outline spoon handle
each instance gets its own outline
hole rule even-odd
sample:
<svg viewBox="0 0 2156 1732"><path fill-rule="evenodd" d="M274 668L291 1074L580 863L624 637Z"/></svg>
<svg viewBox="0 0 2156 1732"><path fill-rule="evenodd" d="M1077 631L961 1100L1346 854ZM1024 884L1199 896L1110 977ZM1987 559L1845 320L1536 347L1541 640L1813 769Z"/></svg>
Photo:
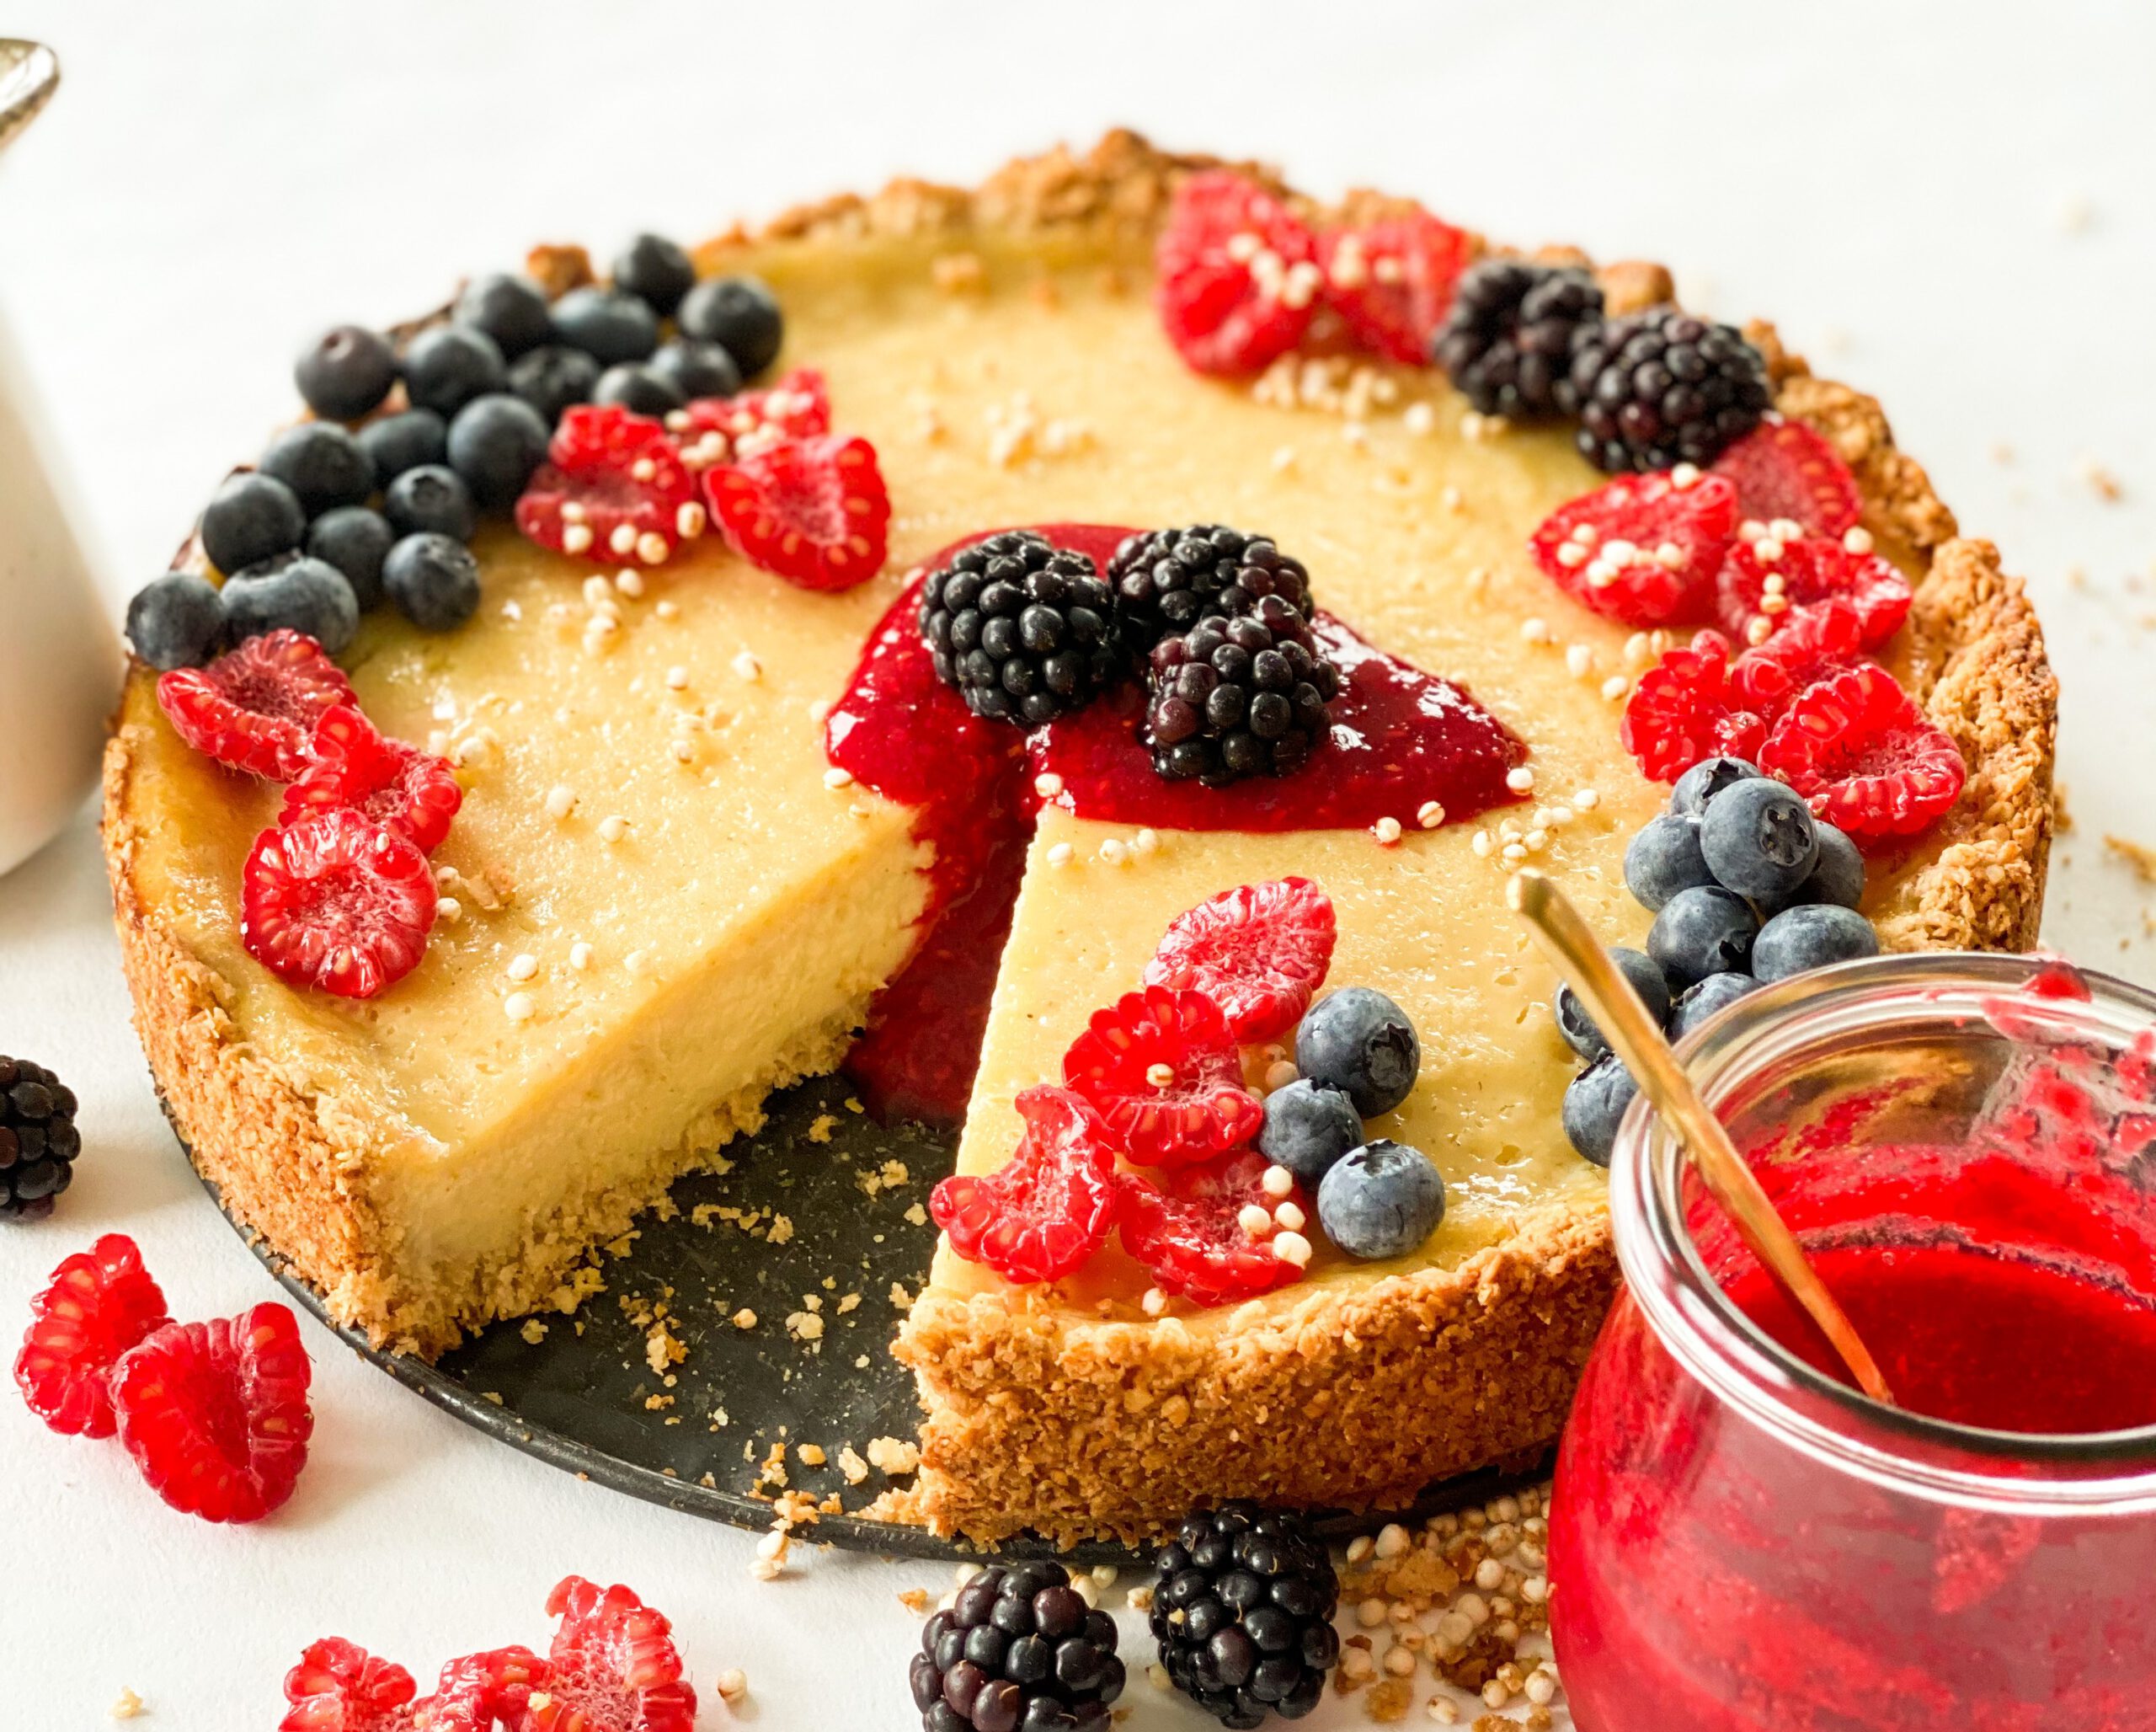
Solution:
<svg viewBox="0 0 2156 1732"><path fill-rule="evenodd" d="M1646 1008L1570 900L1553 881L1530 869L1516 873L1508 888L1509 904L1521 914L1657 1113L1676 1129L1704 1183L1756 1256L1818 1326L1866 1395L1890 1405L1893 1398L1874 1359L1835 1299L1822 1283L1718 1118L1705 1104Z"/></svg>

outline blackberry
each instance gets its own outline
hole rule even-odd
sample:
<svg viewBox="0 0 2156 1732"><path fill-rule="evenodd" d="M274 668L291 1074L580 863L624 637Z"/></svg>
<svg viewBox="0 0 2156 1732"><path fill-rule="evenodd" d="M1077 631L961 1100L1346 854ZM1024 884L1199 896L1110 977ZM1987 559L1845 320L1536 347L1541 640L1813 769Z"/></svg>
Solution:
<svg viewBox="0 0 2156 1732"><path fill-rule="evenodd" d="M1267 596L1251 613L1234 617L1209 615L1187 633L1162 639L1152 650L1145 724L1155 769L1163 778L1221 785L1253 774L1285 775L1299 768L1325 735L1327 703L1338 692L1338 674L1317 645L1306 623L1283 597Z"/></svg>
<svg viewBox="0 0 2156 1732"><path fill-rule="evenodd" d="M1736 329L1662 307L1609 322L1582 337L1573 347L1569 384L1582 424L1576 437L1581 452L1603 469L1614 473L1667 469L1681 462L1708 465L1729 445L1758 425L1771 398L1763 358Z"/></svg>
<svg viewBox="0 0 2156 1732"><path fill-rule="evenodd" d="M1087 1608L1061 1564L1044 1560L985 1567L959 1591L952 1607L930 1617L910 1670L910 1682L925 1732L1067 1732L1105 1727L1125 1681L1125 1666L1115 1652L1118 1629L1108 1613Z"/></svg>
<svg viewBox="0 0 2156 1732"><path fill-rule="evenodd" d="M1142 659L1166 638L1187 632L1208 615L1238 616L1250 612L1266 596L1279 596L1305 621L1313 615L1307 571L1300 562L1281 553L1271 539L1220 525L1206 524L1161 529L1127 537L1112 558L1105 576L1114 594L1118 630L1131 654Z"/></svg>
<svg viewBox="0 0 2156 1732"><path fill-rule="evenodd" d="M1477 412L1523 420L1577 413L1578 405L1570 379L1570 358L1577 340L1601 325L1604 302L1601 291L1585 270L1532 265L1515 259L1494 258L1471 267L1460 280L1449 315L1433 341L1433 357Z"/></svg>
<svg viewBox="0 0 2156 1732"><path fill-rule="evenodd" d="M74 1122L77 1103L73 1093L49 1070L27 1061L0 1056L0 1220L33 1220L51 1213L54 1199L67 1188L82 1141Z"/></svg>
<svg viewBox="0 0 2156 1732"><path fill-rule="evenodd" d="M1296 1515L1233 1501L1215 1510L1194 1512L1157 1558L1150 1622L1163 1665L1174 1685L1230 1728L1254 1729L1272 1712L1290 1719L1307 1715L1319 1701L1326 1674L1338 1657L1339 1640L1331 1622L1337 1601L1337 1580L1329 1554Z"/></svg>
<svg viewBox="0 0 2156 1732"><path fill-rule="evenodd" d="M921 598L921 629L940 678L958 689L974 714L1031 728L1080 708L1113 680L1121 665L1114 647L1111 593L1087 555L1054 546L1034 532L1011 530L967 548L926 579Z"/></svg>

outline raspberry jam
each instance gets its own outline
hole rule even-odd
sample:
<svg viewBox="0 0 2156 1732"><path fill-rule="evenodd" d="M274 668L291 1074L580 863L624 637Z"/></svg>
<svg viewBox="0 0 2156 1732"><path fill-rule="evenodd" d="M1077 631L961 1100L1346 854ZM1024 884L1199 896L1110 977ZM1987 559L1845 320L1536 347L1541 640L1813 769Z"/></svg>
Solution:
<svg viewBox="0 0 2156 1732"><path fill-rule="evenodd" d="M1901 1406L1888 1410L1844 1387L1831 1350L1768 1280L1644 1112L1626 1120L1613 1171L1613 1214L1628 1286L1590 1360L1561 1453L1550 1558L1559 1662L1580 1723L1604 1732L1826 1732L1844 1729L2156 1729L2156 1626L2145 1613L2156 1567L2156 997L2020 958L1897 956L1759 992L1707 1034L1692 1066L1818 1270L1878 1358Z"/></svg>
<svg viewBox="0 0 2156 1732"><path fill-rule="evenodd" d="M1140 734L1143 686L1134 681L1081 712L1028 734L974 717L936 675L917 629L919 580L906 587L871 635L846 692L827 720L827 756L863 785L917 810L915 834L935 848L923 938L912 962L879 996L846 1067L878 1115L955 1125L967 1105L997 968L1040 798L1034 786L1048 772L1063 778L1057 803L1081 818L1183 830L1265 831L1367 827L1390 815L1412 829L1433 802L1453 823L1517 799L1505 777L1528 756L1525 745L1462 690L1372 647L1343 623L1321 613L1315 633L1342 674L1342 692L1331 705L1330 736L1303 768L1288 778L1251 778L1221 788L1159 778ZM1088 554L1103 571L1129 530L1108 525L1040 525L1050 541ZM992 529L951 544L927 562L936 566Z"/></svg>

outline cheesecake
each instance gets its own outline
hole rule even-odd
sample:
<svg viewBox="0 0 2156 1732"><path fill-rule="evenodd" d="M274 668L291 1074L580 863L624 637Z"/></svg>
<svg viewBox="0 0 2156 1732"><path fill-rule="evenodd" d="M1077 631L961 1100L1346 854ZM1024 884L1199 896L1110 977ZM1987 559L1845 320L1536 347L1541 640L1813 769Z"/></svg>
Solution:
<svg viewBox="0 0 2156 1732"><path fill-rule="evenodd" d="M583 557L493 521L476 532L477 611L453 633L370 613L337 658L373 725L453 765L462 806L430 860L438 909L415 967L365 999L297 986L250 952L240 890L282 794L199 752L169 721L149 666L132 671L107 751L104 832L125 962L151 1071L189 1155L232 1213L376 1345L430 1357L491 1323L574 1302L589 1256L761 1119L771 1090L853 1061L892 1111L956 1111L958 1172L993 1174L1022 1143L1021 1094L1057 1082L1091 1013L1134 989L1177 917L1234 887L1303 878L1322 886L1338 927L1330 979L1385 994L1420 1033L1413 1087L1369 1128L1428 1155L1445 1184L1442 1223L1404 1254L1360 1260L1317 1241L1296 1279L1233 1304L1169 1296L1117 1241L1054 1280L1017 1282L944 1244L894 1344L924 1403L921 1472L877 1513L969 1537L1143 1536L1228 1496L1327 1507L1384 1505L1450 1473L1531 1457L1554 1439L1616 1279L1601 1173L1560 1128L1572 1058L1550 1008L1556 981L1504 907L1506 878L1524 858L1560 878L1608 941L1643 944L1652 917L1626 893L1625 848L1668 795L1625 744L1627 707L1672 639L1581 604L1536 564L1537 527L1607 481L1569 428L1477 413L1438 367L1322 342L1225 377L1163 336L1155 251L1179 186L1217 166L1114 134L1091 151L1017 162L972 192L904 182L720 237L695 254L704 278L758 278L785 310L783 370L813 366L844 427L871 445L891 503L887 553L874 575L808 588L758 565L742 536L686 537L658 561ZM1489 727L1495 778L1296 809L1299 772L1266 780L1266 822L1191 783L1090 784L1080 728L1003 729L979 774L924 729L932 705L859 702L880 644L912 649L924 573L991 531L1093 525L1103 558L1128 530L1214 522L1258 529L1306 565L1331 655L1380 660ZM1759 324L1745 332L1780 421L1815 430L1848 470L1865 543L1908 582L1908 612L1877 659L1966 769L1949 810L1872 849L1863 906L1886 948L2021 948L2034 942L2047 851L2055 689L2030 605L1989 543L1964 537L1870 398L1820 378ZM1657 268L1620 264L1593 274L1613 317L1671 298ZM1323 214L1258 169L1246 179L1314 222L1383 223L1406 206L1366 195ZM558 249L534 261L556 292L581 275ZM1245 1054L1253 1097L1287 1052Z"/></svg>

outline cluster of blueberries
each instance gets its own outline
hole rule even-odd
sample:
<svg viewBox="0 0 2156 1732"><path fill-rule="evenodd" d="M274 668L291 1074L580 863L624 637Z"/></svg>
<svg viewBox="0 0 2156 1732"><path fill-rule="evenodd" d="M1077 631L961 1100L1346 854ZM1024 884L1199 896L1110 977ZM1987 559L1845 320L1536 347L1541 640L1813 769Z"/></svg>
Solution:
<svg viewBox="0 0 2156 1732"><path fill-rule="evenodd" d="M1618 948L1612 954L1629 982L1674 1042L1764 983L1878 953L1877 934L1859 909L1866 882L1863 857L1846 833L1814 817L1801 796L1742 759L1719 756L1693 767L1675 784L1670 806L1635 836L1625 854L1625 881L1635 899L1656 915L1645 952ZM1560 1031L1588 1065L1567 1088L1563 1109L1564 1129L1575 1148L1590 1162L1608 1164L1620 1120L1637 1092L1635 1082L1568 986L1560 986L1555 1008Z"/></svg>
<svg viewBox="0 0 2156 1732"><path fill-rule="evenodd" d="M1369 1260L1405 1255L1422 1244L1444 1218L1447 1196L1442 1175L1424 1152L1388 1139L1367 1139L1364 1120L1393 1110L1408 1096L1420 1069L1420 1037L1406 1014L1390 997L1368 987L1346 987L1326 996L1304 1016L1294 1037L1297 1080L1266 1096L1257 1147L1267 1159L1289 1169L1315 1200L1320 1226L1331 1241L1349 1256Z"/></svg>
<svg viewBox="0 0 2156 1732"><path fill-rule="evenodd" d="M782 313L766 286L748 276L698 279L686 251L660 236L642 235L613 264L611 283L575 288L552 302L531 276L497 272L470 281L444 321L418 332L400 355L385 334L345 325L326 332L297 359L295 380L316 418L279 434L252 470L230 476L205 509L199 530L205 556L227 580L221 589L193 573L168 572L137 593L128 608L127 638L141 660L160 670L202 664L230 644L281 626L307 633L334 655L350 644L361 613L388 601L421 629L449 630L469 619L479 600L478 569L467 545L483 512L510 509L545 457L552 426L576 403L620 404L637 414L662 417L695 398L731 395L771 363L782 345ZM407 407L350 428L380 409L401 378Z"/></svg>

